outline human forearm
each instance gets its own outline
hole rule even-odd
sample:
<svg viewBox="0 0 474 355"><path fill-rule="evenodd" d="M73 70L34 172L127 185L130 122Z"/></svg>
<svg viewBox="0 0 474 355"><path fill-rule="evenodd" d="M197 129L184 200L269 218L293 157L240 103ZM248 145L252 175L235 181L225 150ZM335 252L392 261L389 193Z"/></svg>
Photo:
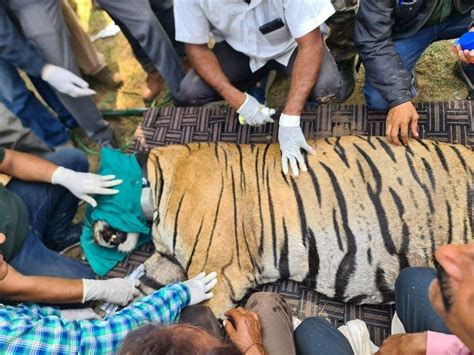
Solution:
<svg viewBox="0 0 474 355"><path fill-rule="evenodd" d="M13 267L9 266L9 270L6 278L0 282L0 292L1 298L18 301L38 302L47 303L81 303L83 296L83 283L81 279L67 279L51 277L33 276L25 276L15 271Z"/></svg>
<svg viewBox="0 0 474 355"><path fill-rule="evenodd" d="M194 69L204 81L216 90L233 108L238 109L244 102L246 97L245 94L233 86L223 71L215 54L205 45L187 44L186 47L187 55Z"/></svg>
<svg viewBox="0 0 474 355"><path fill-rule="evenodd" d="M58 167L58 166L48 161L29 154L9 150L5 150L5 156L3 161L0 166L0 172L17 178L21 180L27 181L46 182L50 184L53 173Z"/></svg>
<svg viewBox="0 0 474 355"><path fill-rule="evenodd" d="M319 29L316 29L297 40L298 44L298 53L296 57L292 73L291 84L286 104L283 113L298 116L302 113L304 106L312 89L316 83L322 61L324 43L321 35Z"/></svg>

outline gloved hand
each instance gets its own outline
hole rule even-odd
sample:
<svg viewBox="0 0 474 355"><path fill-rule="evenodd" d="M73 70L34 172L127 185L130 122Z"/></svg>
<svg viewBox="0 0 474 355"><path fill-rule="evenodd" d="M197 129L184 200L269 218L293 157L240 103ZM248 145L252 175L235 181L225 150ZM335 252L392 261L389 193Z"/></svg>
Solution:
<svg viewBox="0 0 474 355"><path fill-rule="evenodd" d="M201 302L209 299L213 297L213 293L209 292L217 283L217 272L212 272L206 275L206 273L202 272L193 278L186 281L182 283L189 288L191 298L189 306L197 304Z"/></svg>
<svg viewBox="0 0 474 355"><path fill-rule="evenodd" d="M302 171L306 172L307 168L302 154L301 149L305 150L310 154L314 154L315 152L311 146L307 144L300 126L300 116L295 116L287 115L282 113L280 117L278 138L282 155L282 169L284 174L288 174L288 161L289 161L294 177L299 175L298 163Z"/></svg>
<svg viewBox="0 0 474 355"><path fill-rule="evenodd" d="M83 296L82 303L93 300L99 300L123 306L125 306L133 300L139 293L138 286L140 285L140 281L135 279L131 279L113 278L115 279L100 280L83 279Z"/></svg>
<svg viewBox="0 0 474 355"><path fill-rule="evenodd" d="M103 176L91 173L86 173L78 172L62 167L58 167L53 174L51 182L54 184L62 185L78 198L85 201L94 207L97 207L97 202L89 195L93 194L112 195L117 193L120 191L115 189L110 189L110 187L116 186L122 183L121 179L114 180L116 175L111 175Z"/></svg>
<svg viewBox="0 0 474 355"><path fill-rule="evenodd" d="M236 111L239 115L239 122L242 124L247 124L251 126L260 125L274 122L271 116L275 114L275 110L262 105L252 96L246 93L246 99L239 109Z"/></svg>
<svg viewBox="0 0 474 355"><path fill-rule="evenodd" d="M41 74L41 78L48 83L53 87L60 92L76 98L79 97L95 95L96 93L95 91L89 88L89 84L85 81L76 75L69 71L63 68L50 64L46 64L43 68Z"/></svg>

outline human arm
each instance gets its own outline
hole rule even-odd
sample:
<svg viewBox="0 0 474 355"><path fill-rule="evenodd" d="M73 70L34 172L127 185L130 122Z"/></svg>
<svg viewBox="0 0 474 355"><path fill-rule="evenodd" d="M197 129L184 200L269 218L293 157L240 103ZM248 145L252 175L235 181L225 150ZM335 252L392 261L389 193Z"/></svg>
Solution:
<svg viewBox="0 0 474 355"><path fill-rule="evenodd" d="M8 273L6 277L0 281L0 292L1 298L17 301L49 303L55 304L83 303L93 300L100 300L122 305L124 306L129 303L132 299L138 295L138 289L136 288L139 284L138 280L122 279L118 278L114 279L104 280L68 279L64 278L40 276L26 276L16 271L12 266L8 265Z"/></svg>
<svg viewBox="0 0 474 355"><path fill-rule="evenodd" d="M355 33L355 42L366 71L366 77L388 103L389 109L386 126L386 135L390 143L400 145L398 135L401 134L403 144L408 144L409 130L416 138L418 135L417 127L418 115L414 106L410 101L415 97L411 90L412 75L403 64L395 48L392 35L392 29L394 25L394 1L388 0L368 0L360 3L360 7L356 18Z"/></svg>
<svg viewBox="0 0 474 355"><path fill-rule="evenodd" d="M59 313L51 308L45 308L51 313L35 310L36 306L18 308L12 307L0 310L0 352L4 353L7 348L13 353L19 349L26 353L31 353L41 349L47 349L53 352L58 349L65 353L112 353L117 351L121 343L127 334L140 326L150 322L161 324L169 324L177 321L182 309L189 304L190 297L189 290L182 284L175 284L163 288L135 302L129 306L107 318L100 320L67 321L59 318Z"/></svg>
<svg viewBox="0 0 474 355"><path fill-rule="evenodd" d="M460 60L468 64L474 64L474 50L462 49L460 45L456 43L453 48L454 51L458 56ZM470 28L470 32L474 32L474 26Z"/></svg>
<svg viewBox="0 0 474 355"><path fill-rule="evenodd" d="M407 354L414 355L426 355L426 348L427 340L426 342L427 332L421 332L419 333L403 334L398 334L392 335L385 339L379 349L376 355L403 355Z"/></svg>
<svg viewBox="0 0 474 355"><path fill-rule="evenodd" d="M95 208L97 202L89 195L94 194L115 194L119 191L111 188L120 184L123 180L114 180L115 176L111 175L107 176L101 176L96 174L76 172L72 170L58 166L48 161L32 155L11 150L5 149L4 153L3 162L0 158L0 172L17 178L26 181L42 182L62 185L77 197L89 203Z"/></svg>

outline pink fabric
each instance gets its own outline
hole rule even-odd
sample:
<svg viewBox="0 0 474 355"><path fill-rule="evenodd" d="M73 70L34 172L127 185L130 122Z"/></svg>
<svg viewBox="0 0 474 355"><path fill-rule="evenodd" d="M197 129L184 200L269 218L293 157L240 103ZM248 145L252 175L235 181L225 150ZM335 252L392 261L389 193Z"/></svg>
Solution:
<svg viewBox="0 0 474 355"><path fill-rule="evenodd" d="M429 331L427 333L427 348L426 355L474 355L456 336Z"/></svg>

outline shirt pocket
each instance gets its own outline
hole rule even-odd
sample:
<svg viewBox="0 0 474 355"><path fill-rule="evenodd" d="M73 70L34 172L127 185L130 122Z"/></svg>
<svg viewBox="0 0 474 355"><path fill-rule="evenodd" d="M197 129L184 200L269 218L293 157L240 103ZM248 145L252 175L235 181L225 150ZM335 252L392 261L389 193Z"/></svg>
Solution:
<svg viewBox="0 0 474 355"><path fill-rule="evenodd" d="M284 26L278 29L273 31L266 34L261 34L267 41L268 42L273 45L280 45L286 43L292 39L292 38L291 34L287 25L285 24Z"/></svg>

